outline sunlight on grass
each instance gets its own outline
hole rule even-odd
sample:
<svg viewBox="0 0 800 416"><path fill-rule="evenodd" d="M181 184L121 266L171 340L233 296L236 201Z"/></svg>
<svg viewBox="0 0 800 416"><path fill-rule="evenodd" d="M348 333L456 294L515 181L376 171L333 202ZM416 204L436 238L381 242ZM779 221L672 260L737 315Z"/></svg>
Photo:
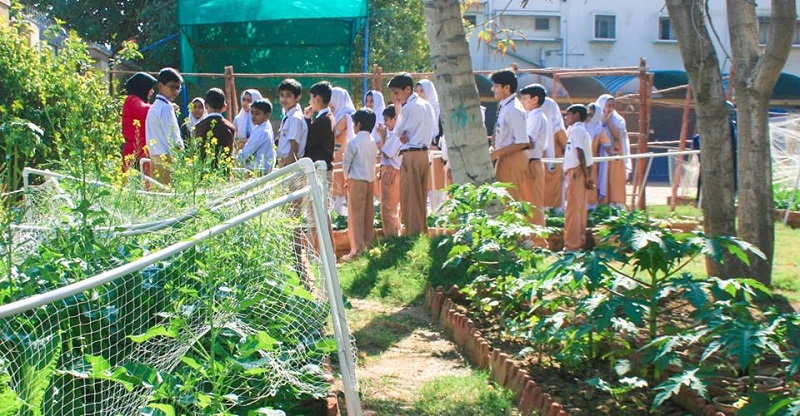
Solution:
<svg viewBox="0 0 800 416"><path fill-rule="evenodd" d="M671 219L675 218L688 219L702 219L702 211L694 206L692 205L677 205L675 211L671 212L668 205L651 205L647 207L647 213L650 217L654 218Z"/></svg>
<svg viewBox="0 0 800 416"><path fill-rule="evenodd" d="M418 415L443 416L466 416L491 415L495 416L512 415L512 401L513 393L500 387L493 383L488 385L487 373L482 372L476 372L468 377L447 376L434 379L424 385L414 406Z"/></svg>

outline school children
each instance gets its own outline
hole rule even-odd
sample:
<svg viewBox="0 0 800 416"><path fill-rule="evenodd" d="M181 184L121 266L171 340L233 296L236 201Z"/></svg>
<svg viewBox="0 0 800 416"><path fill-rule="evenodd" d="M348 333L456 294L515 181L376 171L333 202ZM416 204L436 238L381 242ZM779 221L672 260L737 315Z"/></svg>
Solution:
<svg viewBox="0 0 800 416"><path fill-rule="evenodd" d="M414 82L410 75L402 72L391 79L388 86L391 91L392 101L398 105L402 105L395 129L401 144L400 153L403 157L400 175L400 200L402 220L405 230L405 235L415 235L427 232L426 190L428 186L429 175L428 144L433 136L436 126L432 107L428 102L420 98L413 92Z"/></svg>
<svg viewBox="0 0 800 416"><path fill-rule="evenodd" d="M280 126L277 154L279 167L284 167L295 162L304 156L307 139L307 134L308 128L304 119L303 111L299 104L302 92L302 85L297 81L290 78L282 81L279 85L279 98L284 116Z"/></svg>
<svg viewBox="0 0 800 416"><path fill-rule="evenodd" d="M345 261L353 258L368 247L374 236L373 219L374 221L373 186L375 175L374 164L378 149L371 135L375 122L376 117L370 109L360 109L353 116L354 129L359 132L347 145L343 157L343 170L348 197L348 231L350 238L351 250Z"/></svg>
<svg viewBox="0 0 800 416"><path fill-rule="evenodd" d="M257 175L263 175L270 172L275 163L275 153L273 147L274 140L272 127L269 121L272 110L272 104L267 99L261 99L252 103L250 107L250 117L253 124L253 129L243 148L239 153L237 157L239 162L251 170Z"/></svg>
<svg viewBox="0 0 800 416"><path fill-rule="evenodd" d="M377 125L377 133L380 139L378 145L380 152L380 182L381 188L380 203L380 213L383 225L383 231L385 236L398 236L400 232L400 219L398 215L398 208L400 201L400 179L401 158L399 153L402 144L395 133L395 127L397 120L396 107L392 104L384 109L383 116L385 124Z"/></svg>
<svg viewBox="0 0 800 416"><path fill-rule="evenodd" d="M189 141L195 137L195 126L208 115L205 105L205 100L200 97L195 97L190 104L190 111L188 117L181 127L181 132L182 138L185 142Z"/></svg>
<svg viewBox="0 0 800 416"><path fill-rule="evenodd" d="M330 103L331 112L333 112L335 124L334 133L334 162L338 163L342 162L343 153L347 143L353 138L355 134L353 126L352 116L355 111L355 108L348 91L340 87L333 87ZM333 174L332 192L335 211L343 215L347 213L344 207L345 194L344 185L344 177L342 173Z"/></svg>
<svg viewBox="0 0 800 416"><path fill-rule="evenodd" d="M209 152L213 152L212 168L217 168L220 161L227 162L232 157L235 129L234 125L225 118L222 114L227 108L225 96L222 90L218 88L211 88L206 94L205 99L206 107L208 111L208 115L195 126L195 135L199 152L199 156L202 161L205 161Z"/></svg>
<svg viewBox="0 0 800 416"><path fill-rule="evenodd" d="M153 174L155 179L165 184L169 184L171 179L170 174L170 167L173 153L184 146L180 134L180 126L171 104L177 97L182 88L183 79L177 70L167 67L160 71L157 78L157 88L158 92L155 102L148 111L145 123L145 132L151 160Z"/></svg>
<svg viewBox="0 0 800 416"><path fill-rule="evenodd" d="M544 166L541 160L549 146L549 140L551 129L549 122L543 111L542 107L546 94L544 87L538 84L532 84L520 89L519 97L524 109L528 112L526 118L526 128L531 147L526 150L527 155L530 184L524 186L523 193L523 198L533 206L534 212L530 223L544 227L545 223L543 208L544 202ZM535 240L537 245L542 246L546 245L546 240L540 238Z"/></svg>
<svg viewBox="0 0 800 416"><path fill-rule="evenodd" d="M322 81L313 85L309 90L309 104L304 110L304 116L307 127L307 141L304 155L314 161L325 161L327 168L327 174L328 187L332 186L332 180L334 149L334 119L329 107L332 94L332 87L330 83L326 81Z"/></svg>
<svg viewBox="0 0 800 416"><path fill-rule="evenodd" d="M585 245L585 231L587 223L587 191L594 189L591 171L592 164L591 137L584 125L587 115L587 111L584 105L571 105L567 110L566 122L569 127L567 134L567 141L564 158L564 172L566 179L566 198L564 240L564 251L570 251L580 250Z"/></svg>
<svg viewBox="0 0 800 416"><path fill-rule="evenodd" d="M494 145L490 156L492 161L497 161L495 167L495 174L498 181L510 183L514 186L508 191L515 200L523 200L523 196L528 194L524 186L532 182L528 168L528 158L525 151L530 145L526 129L526 114L522 105L516 98L517 82L516 75L510 69L493 72L490 77L493 83L492 89L494 96L498 101L498 117L495 128Z"/></svg>
<svg viewBox="0 0 800 416"><path fill-rule="evenodd" d="M628 156L630 153L630 146L625 119L614 109L615 101L613 96L606 94L600 96L596 102L600 111L602 111L602 121L606 132L611 141L611 148L609 155L617 155ZM625 200L626 192L625 188L627 180L627 173L632 170L631 158L623 160L608 161L608 176L607 203L616 207L626 208Z"/></svg>
<svg viewBox="0 0 800 416"><path fill-rule="evenodd" d="M263 98L261 94L257 89L247 89L242 93L240 98L241 106L240 112L235 116L233 123L236 128L236 139L239 141L248 139L251 135L254 124L251 119L250 112L251 104Z"/></svg>
<svg viewBox="0 0 800 416"><path fill-rule="evenodd" d="M543 106L543 110L550 123L551 129L551 143L552 152L548 150L547 157L563 158L564 154L564 150L567 140L563 117L558 103L550 97L546 97ZM547 167L545 174L545 208L554 208L558 211L563 211L563 194L564 190L563 186L564 178L562 164L553 164Z"/></svg>

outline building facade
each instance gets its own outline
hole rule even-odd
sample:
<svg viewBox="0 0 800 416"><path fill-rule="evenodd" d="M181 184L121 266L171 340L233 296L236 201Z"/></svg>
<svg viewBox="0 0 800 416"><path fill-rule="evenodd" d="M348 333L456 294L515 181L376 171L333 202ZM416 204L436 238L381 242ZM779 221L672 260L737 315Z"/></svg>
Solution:
<svg viewBox="0 0 800 416"><path fill-rule="evenodd" d="M648 68L655 70L684 70L679 48L674 36L664 0L529 0L524 8L521 0L481 0L467 9L466 16L476 26L469 37L473 66L476 70L502 68L513 62L524 68L547 67L560 68L597 68L638 66L640 57L646 58ZM709 13L718 39L714 41L723 72L728 72L730 67L730 45L725 0L709 0ZM487 28L503 28L508 31L500 34L514 40L516 51L508 51L505 56L492 47L477 46L479 32ZM761 41L765 44L769 26L770 1L759 1L757 5ZM800 32L796 32L794 46L783 71L800 75Z"/></svg>

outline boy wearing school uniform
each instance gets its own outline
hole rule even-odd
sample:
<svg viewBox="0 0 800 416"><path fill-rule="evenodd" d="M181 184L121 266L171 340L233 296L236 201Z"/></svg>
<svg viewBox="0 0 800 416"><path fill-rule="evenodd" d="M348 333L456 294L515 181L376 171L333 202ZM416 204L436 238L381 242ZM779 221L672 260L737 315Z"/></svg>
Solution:
<svg viewBox="0 0 800 416"><path fill-rule="evenodd" d="M239 153L237 157L239 162L251 170L257 175L264 175L270 172L275 163L275 152L273 148L273 134L272 127L269 121L272 110L272 105L267 99L261 99L251 104L249 115L254 126L250 132L250 136L246 141L244 147Z"/></svg>
<svg viewBox="0 0 800 416"><path fill-rule="evenodd" d="M327 177L328 187L332 186L333 176L334 138L334 130L335 126L334 117L329 108L332 95L332 85L326 81L322 81L313 85L309 90L309 104L304 110L304 117L307 128L307 141L305 147L305 156L315 162L320 160L325 161L327 168ZM312 116L316 113L316 117Z"/></svg>
<svg viewBox="0 0 800 416"><path fill-rule="evenodd" d="M495 174L498 181L511 183L514 187L507 190L515 200L523 200L529 193L524 187L532 182L528 167L528 158L525 151L530 145L526 129L526 114L522 105L516 98L517 81L516 76L511 70L506 69L494 72L489 76L493 83L492 89L494 96L498 101L498 117L496 123L493 148L490 156L491 160L496 161Z"/></svg>
<svg viewBox="0 0 800 416"><path fill-rule="evenodd" d="M225 161L232 157L233 146L235 134L235 128L233 124L225 118L222 114L227 108L225 96L222 90L218 88L211 88L206 94L205 99L205 103L208 115L195 126L195 138L198 139L199 154L200 160L205 161L209 152L213 150L213 155L212 168L218 168L220 160Z"/></svg>
<svg viewBox="0 0 800 416"><path fill-rule="evenodd" d="M304 156L307 139L308 129L303 115L303 111L299 104L302 91L302 85L297 81L290 78L282 81L279 85L279 99L284 115L280 128L277 153L279 167L284 167L295 162Z"/></svg>
<svg viewBox="0 0 800 416"><path fill-rule="evenodd" d="M343 171L348 200L348 230L351 246L351 252L343 260L347 261L358 255L370 245L374 235L374 207L373 202L375 173L374 164L378 149L371 136L371 132L374 128L376 117L371 110L365 108L357 111L353 116L354 130L358 132L355 137L347 143L343 158Z"/></svg>
<svg viewBox="0 0 800 416"><path fill-rule="evenodd" d="M591 137L584 125L588 113L586 107L582 105L572 105L567 109L566 122L569 127L567 133L567 140L564 158L564 171L566 178L566 198L564 240L564 251L580 250L585 245L585 231L587 223L587 197L588 191L594 188L591 172L592 162L592 142Z"/></svg>
<svg viewBox="0 0 800 416"><path fill-rule="evenodd" d="M167 185L171 182L170 167L174 151L184 147L180 132L180 127L171 104L177 97L182 88L183 79L177 70L167 67L160 71L157 78L157 85L158 93L155 101L148 111L145 123L145 131L146 141L151 159L152 171L155 179Z"/></svg>
<svg viewBox="0 0 800 416"><path fill-rule="evenodd" d="M401 143L400 152L403 157L400 172L400 202L402 221L405 228L404 235L413 235L427 233L427 192L430 174L428 154L428 147L437 127L434 117L434 111L432 106L413 92L414 84L413 79L405 72L392 77L388 85L391 92L392 100L397 105L401 105L395 130Z"/></svg>
<svg viewBox="0 0 800 416"><path fill-rule="evenodd" d="M378 124L377 133L380 139L378 145L380 152L380 182L381 186L380 207L384 236L398 236L400 231L400 221L398 213L398 207L400 200L400 170L402 160L399 153L402 144L395 133L395 129L397 118L395 105L391 104L382 111L385 124Z"/></svg>
<svg viewBox="0 0 800 416"><path fill-rule="evenodd" d="M558 103L550 97L546 97L542 108L550 124L551 129L550 146L547 153L547 158L562 158L564 155L564 150L567 140L563 117ZM547 208L556 208L557 211L563 211L564 201L563 195L564 191L563 185L564 181L563 166L560 164L552 164L546 169L545 176L545 201L544 206Z"/></svg>
<svg viewBox="0 0 800 416"><path fill-rule="evenodd" d="M533 206L534 212L530 223L544 227L545 223L543 208L544 204L545 170L541 160L549 146L550 124L542 109L542 104L546 95L544 87L539 84L531 84L520 90L519 97L524 109L528 112L526 117L527 133L531 146L527 151L530 184L526 185L523 190L529 194L522 196ZM537 246L546 246L547 242L542 238L537 238L535 242Z"/></svg>

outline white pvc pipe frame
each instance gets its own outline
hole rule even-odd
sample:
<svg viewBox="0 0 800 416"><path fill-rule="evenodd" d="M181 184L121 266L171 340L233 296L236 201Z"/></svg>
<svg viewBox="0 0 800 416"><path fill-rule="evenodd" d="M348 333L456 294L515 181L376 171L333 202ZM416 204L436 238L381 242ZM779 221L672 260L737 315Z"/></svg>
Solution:
<svg viewBox="0 0 800 416"><path fill-rule="evenodd" d="M179 242L127 264L58 289L0 306L0 318L5 318L73 296L135 272L193 247L205 240L223 233L232 228L279 206L310 195L313 217L317 238L321 243L319 254L329 301L345 393L347 411L349 415L359 416L363 415L359 394L355 387L357 383L354 378L356 366L351 353L350 336L335 261L332 238L328 230L329 217L327 211L326 194L320 181L324 180L325 162L319 162L316 167L310 159L304 158L295 163L252 182L262 183L266 180L301 172L306 175L309 185L303 188L254 208L207 230L201 231L187 240ZM254 183L248 183L249 188L257 185ZM321 174L315 173L318 168Z"/></svg>

